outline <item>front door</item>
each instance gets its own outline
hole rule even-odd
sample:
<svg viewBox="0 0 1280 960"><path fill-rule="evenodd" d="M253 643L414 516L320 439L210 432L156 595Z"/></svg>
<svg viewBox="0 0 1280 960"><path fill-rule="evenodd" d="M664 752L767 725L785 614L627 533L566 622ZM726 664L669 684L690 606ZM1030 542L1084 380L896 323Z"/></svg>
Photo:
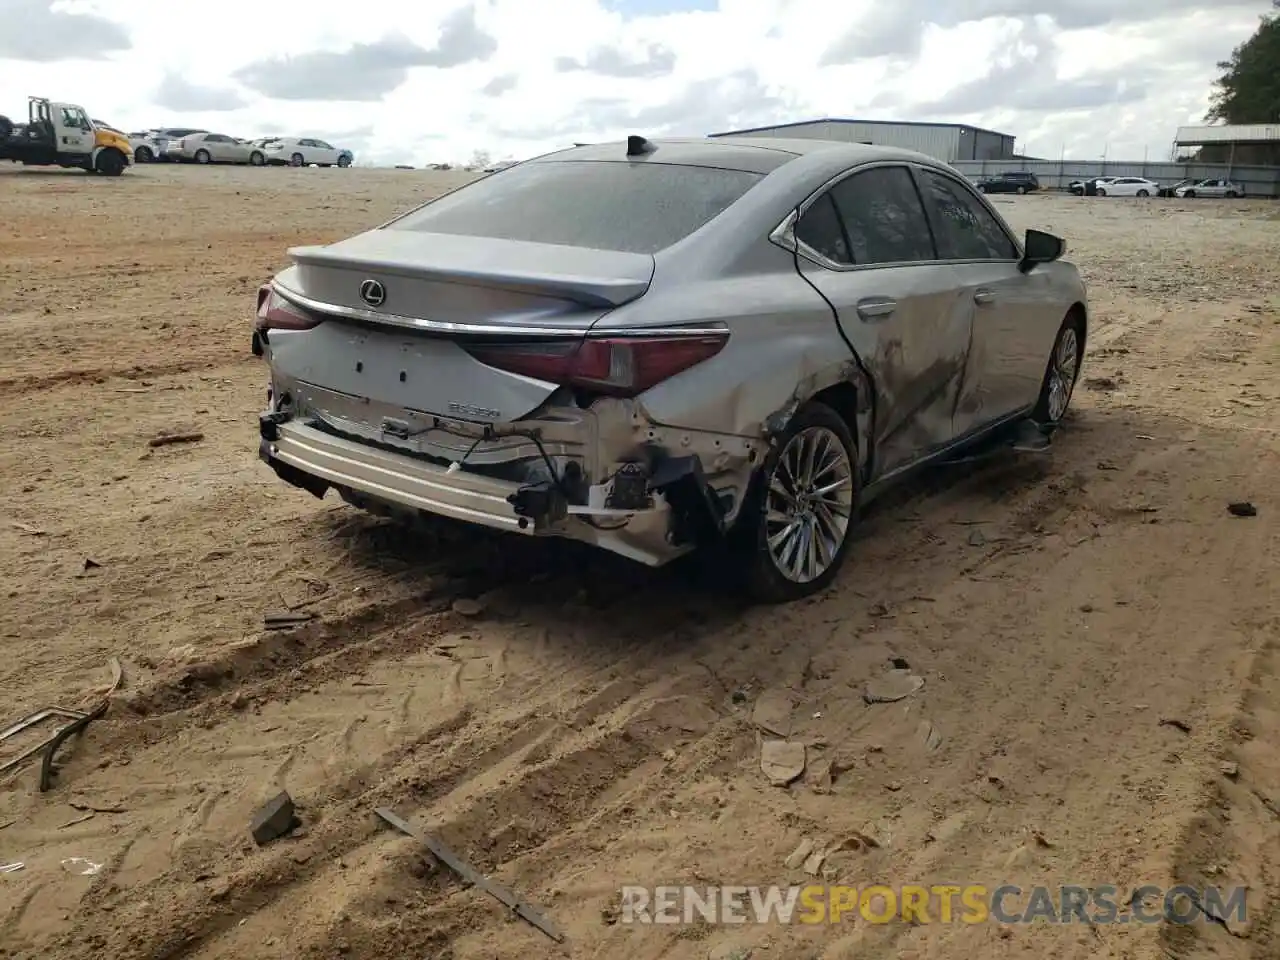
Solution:
<svg viewBox="0 0 1280 960"><path fill-rule="evenodd" d="M57 152L80 156L92 155L95 143L95 133L89 119L82 109L74 105L62 104L53 104L52 114Z"/></svg>
<svg viewBox="0 0 1280 960"><path fill-rule="evenodd" d="M972 334L967 371L955 411L956 435L963 436L1035 403L1051 344L1044 342L1044 330L1056 331L1058 321L1041 315L1053 300L1046 295L1049 279L1044 271L1025 274L1018 270L1021 253L1008 229L982 198L960 178L928 167L916 168L941 257L954 269L964 310L971 319Z"/></svg>
<svg viewBox="0 0 1280 960"><path fill-rule="evenodd" d="M957 276L952 266L938 263L925 210L908 166L901 164L879 164L856 169L808 206L796 226L799 271L835 308L842 332L857 352L873 382L875 410L870 452L875 477L885 476L948 444L954 438L953 412L962 384L970 338L970 312L957 295Z"/></svg>

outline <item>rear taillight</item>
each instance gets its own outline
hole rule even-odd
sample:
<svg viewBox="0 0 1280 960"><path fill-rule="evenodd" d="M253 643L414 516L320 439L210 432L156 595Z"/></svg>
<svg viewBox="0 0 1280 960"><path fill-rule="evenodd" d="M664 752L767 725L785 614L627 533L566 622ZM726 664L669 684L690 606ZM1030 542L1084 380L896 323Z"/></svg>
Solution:
<svg viewBox="0 0 1280 960"><path fill-rule="evenodd" d="M576 386L613 396L632 397L720 352L729 338L727 331L722 334L704 334L685 336L591 338L567 343L556 341L505 343L463 344L466 350L479 361L495 368L566 386Z"/></svg>
<svg viewBox="0 0 1280 960"><path fill-rule="evenodd" d="M316 326L322 321L298 305L294 304L278 294L269 286L263 286L258 290L256 317L254 326L257 331L276 330L307 330Z"/></svg>

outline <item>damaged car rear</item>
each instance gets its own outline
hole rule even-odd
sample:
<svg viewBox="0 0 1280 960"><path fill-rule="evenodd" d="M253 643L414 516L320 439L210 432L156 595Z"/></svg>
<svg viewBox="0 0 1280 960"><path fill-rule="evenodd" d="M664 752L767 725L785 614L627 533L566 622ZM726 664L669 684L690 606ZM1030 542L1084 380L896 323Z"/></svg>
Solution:
<svg viewBox="0 0 1280 960"><path fill-rule="evenodd" d="M952 170L918 154L848 144L731 138L651 141L636 137L552 153L468 184L373 230L331 245L291 249L292 264L260 290L252 346L270 365L269 403L260 417L260 456L282 479L322 497L331 487L354 506L389 515L439 515L525 535L570 537L655 567L702 546L725 546L760 599L787 601L826 587L846 556L856 509L890 480L1024 420L1042 429L1060 420L1078 374L1085 333L1084 289L1056 237L1030 232L1024 250L991 208Z"/></svg>

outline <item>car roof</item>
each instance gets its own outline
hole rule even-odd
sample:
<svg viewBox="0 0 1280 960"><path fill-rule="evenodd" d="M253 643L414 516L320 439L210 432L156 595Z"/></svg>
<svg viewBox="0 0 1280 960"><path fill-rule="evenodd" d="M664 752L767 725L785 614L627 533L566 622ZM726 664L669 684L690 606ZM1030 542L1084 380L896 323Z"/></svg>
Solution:
<svg viewBox="0 0 1280 960"><path fill-rule="evenodd" d="M710 138L656 138L649 141L655 149L649 153L628 157L626 141L580 145L533 158L526 163L577 161L651 162L730 169L766 174L800 157L819 155L835 169L878 160L924 161L936 166L936 161L916 152L895 148L816 139L733 136Z"/></svg>

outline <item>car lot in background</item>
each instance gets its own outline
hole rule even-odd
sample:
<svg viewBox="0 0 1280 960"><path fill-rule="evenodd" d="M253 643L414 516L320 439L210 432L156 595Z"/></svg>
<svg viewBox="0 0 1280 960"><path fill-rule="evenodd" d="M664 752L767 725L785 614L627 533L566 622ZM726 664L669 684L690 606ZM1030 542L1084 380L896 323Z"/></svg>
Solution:
<svg viewBox="0 0 1280 960"><path fill-rule="evenodd" d="M1178 188L1175 192L1175 196L1183 198L1195 198L1199 197L1216 198L1236 198L1243 197L1245 193L1243 185L1229 180L1217 179L1207 179Z"/></svg>
<svg viewBox="0 0 1280 960"><path fill-rule="evenodd" d="M160 128L150 131L146 134L156 145L156 160L163 162L169 162L168 149L170 142L177 140L189 135L208 132L201 128L193 128L171 127L169 128Z"/></svg>
<svg viewBox="0 0 1280 960"><path fill-rule="evenodd" d="M225 163L261 166L266 164L266 154L264 149L249 142L224 134L204 132L190 134L168 142L165 154L167 159L200 164Z"/></svg>
<svg viewBox="0 0 1280 960"><path fill-rule="evenodd" d="M1155 196L1161 187L1157 182L1139 177L1115 177L1096 185L1096 195L1101 196L1128 197L1146 197Z"/></svg>
<svg viewBox="0 0 1280 960"><path fill-rule="evenodd" d="M979 191L984 193L1001 194L1011 193L1021 195L1039 190L1040 186L1038 179L1034 174L1027 172L1007 172L979 179L976 184Z"/></svg>
<svg viewBox="0 0 1280 960"><path fill-rule="evenodd" d="M254 142L260 143L265 154L266 162L273 165L305 166L314 165L325 167L335 166L342 167L350 166L354 158L351 151L339 148L323 140L316 138L273 137Z"/></svg>

